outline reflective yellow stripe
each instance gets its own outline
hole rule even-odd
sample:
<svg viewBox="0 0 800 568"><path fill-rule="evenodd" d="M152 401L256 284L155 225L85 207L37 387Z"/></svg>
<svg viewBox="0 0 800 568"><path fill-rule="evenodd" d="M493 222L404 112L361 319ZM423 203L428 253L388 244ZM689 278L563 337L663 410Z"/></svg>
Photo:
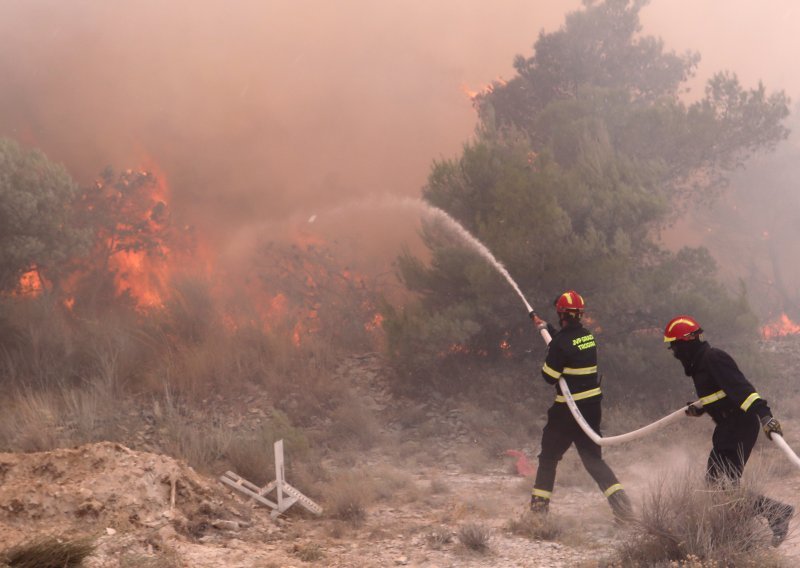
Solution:
<svg viewBox="0 0 800 568"><path fill-rule="evenodd" d="M720 390L712 394L701 398L700 401L702 404L704 406L714 402L722 399L726 397L726 393L722 390Z"/></svg>
<svg viewBox="0 0 800 568"><path fill-rule="evenodd" d="M556 379L560 378L561 376L561 372L555 371L555 370L551 368L545 363L543 366L542 370L548 375Z"/></svg>
<svg viewBox="0 0 800 568"><path fill-rule="evenodd" d="M538 497L546 499L550 499L552 494L552 492L535 488L532 491L532 495Z"/></svg>
<svg viewBox="0 0 800 568"><path fill-rule="evenodd" d="M624 487L620 484L618 483L611 486L604 491L604 495L605 497L609 497L618 491L622 490L623 488Z"/></svg>
<svg viewBox="0 0 800 568"><path fill-rule="evenodd" d="M563 370L563 374L576 375L587 375L592 374L597 372L597 366L581 368L569 368L565 367Z"/></svg>
<svg viewBox="0 0 800 568"><path fill-rule="evenodd" d="M754 392L754 393L750 394L740 406L741 410L745 412L747 411L754 401L761 398L759 394Z"/></svg>
<svg viewBox="0 0 800 568"><path fill-rule="evenodd" d="M575 401L593 397L601 394L601 389L599 387L592 389L572 394L572 397ZM555 401L561 403L566 403L566 398L562 395L556 395Z"/></svg>

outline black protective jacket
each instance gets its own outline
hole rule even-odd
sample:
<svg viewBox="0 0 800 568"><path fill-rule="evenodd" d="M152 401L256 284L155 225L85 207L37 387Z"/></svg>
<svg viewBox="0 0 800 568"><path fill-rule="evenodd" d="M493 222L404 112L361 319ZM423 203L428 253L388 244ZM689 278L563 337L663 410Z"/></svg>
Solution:
<svg viewBox="0 0 800 568"><path fill-rule="evenodd" d="M735 413L752 412L761 417L771 415L770 408L755 390L753 386L742 373L731 356L721 349L711 347L707 342L701 342L695 352L684 364L686 374L692 377L697 394L703 402L703 409L718 423Z"/></svg>
<svg viewBox="0 0 800 568"><path fill-rule="evenodd" d="M556 402L561 403L565 402L563 394L557 384L560 377L564 377L576 403L580 405L599 402L602 398L597 371L597 350L594 336L577 321L564 327L553 335L542 371L542 376L547 382L556 386Z"/></svg>

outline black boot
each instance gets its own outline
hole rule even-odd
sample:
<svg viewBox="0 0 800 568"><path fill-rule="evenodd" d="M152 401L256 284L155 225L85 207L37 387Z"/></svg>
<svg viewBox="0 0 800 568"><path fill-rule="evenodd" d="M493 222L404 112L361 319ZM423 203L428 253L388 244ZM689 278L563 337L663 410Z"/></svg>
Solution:
<svg viewBox="0 0 800 568"><path fill-rule="evenodd" d="M775 547L779 546L786 538L788 534L790 520L794 513L794 509L791 505L775 502L777 504L765 513L769 526L773 533L772 544Z"/></svg>
<svg viewBox="0 0 800 568"><path fill-rule="evenodd" d="M550 500L546 498L537 496L531 496L530 508L531 512L538 514L544 515L548 513Z"/></svg>
<svg viewBox="0 0 800 568"><path fill-rule="evenodd" d="M618 525L624 525L632 523L635 519L631 502L624 490L620 489L609 496L608 501L614 515L615 521Z"/></svg>

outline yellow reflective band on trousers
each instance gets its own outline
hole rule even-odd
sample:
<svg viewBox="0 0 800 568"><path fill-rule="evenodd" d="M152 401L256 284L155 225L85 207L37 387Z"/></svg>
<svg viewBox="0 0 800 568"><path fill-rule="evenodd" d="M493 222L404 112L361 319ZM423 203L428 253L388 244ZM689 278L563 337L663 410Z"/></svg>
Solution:
<svg viewBox="0 0 800 568"><path fill-rule="evenodd" d="M536 497L538 497L546 499L550 499L552 494L552 492L535 488L532 491L532 495Z"/></svg>
<svg viewBox="0 0 800 568"><path fill-rule="evenodd" d="M748 410L752 403L761 398L759 394L754 392L754 393L750 394L740 406L741 410L745 412Z"/></svg>
<svg viewBox="0 0 800 568"><path fill-rule="evenodd" d="M611 486L604 491L604 496L608 498L609 497L615 493L623 489L623 486L618 483Z"/></svg>
<svg viewBox="0 0 800 568"><path fill-rule="evenodd" d="M543 372L552 377L555 379L559 379L561 376L561 372L559 372L555 370L550 367L545 363L542 368Z"/></svg>
<svg viewBox="0 0 800 568"><path fill-rule="evenodd" d="M598 387L593 389L572 394L572 398L576 401L585 399L600 395L602 390ZM567 398L562 395L556 395L554 402L565 403Z"/></svg>
<svg viewBox="0 0 800 568"><path fill-rule="evenodd" d="M577 368L571 368L565 367L563 370L563 374L568 375L572 375L576 376L583 375L589 375L597 372L597 365L591 367Z"/></svg>
<svg viewBox="0 0 800 568"><path fill-rule="evenodd" d="M728 395L722 390L716 392L701 398L700 399L701 404L704 406L724 398Z"/></svg>

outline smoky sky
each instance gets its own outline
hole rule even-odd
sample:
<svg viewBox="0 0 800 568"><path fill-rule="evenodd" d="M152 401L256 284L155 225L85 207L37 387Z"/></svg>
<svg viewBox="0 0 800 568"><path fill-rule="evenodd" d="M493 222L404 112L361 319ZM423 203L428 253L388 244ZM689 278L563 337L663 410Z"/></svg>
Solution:
<svg viewBox="0 0 800 568"><path fill-rule="evenodd" d="M567 12L580 8L580 0L435 0L239 0L235 1L187 0L3 0L0 9L0 134L45 151L50 158L63 163L77 180L85 184L107 165L120 169L156 164L171 183L175 209L189 221L222 233L252 223L308 214L374 195L419 196L433 160L455 157L474 131L477 119L466 90L477 90L498 78L513 76L513 55L530 55L538 33L559 28ZM800 12L791 1L656 0L642 10L643 32L664 37L667 49L699 51L703 57L698 79L720 69L733 69L749 87L763 79L769 89L784 89L791 95L800 90L800 80L793 64Z"/></svg>

